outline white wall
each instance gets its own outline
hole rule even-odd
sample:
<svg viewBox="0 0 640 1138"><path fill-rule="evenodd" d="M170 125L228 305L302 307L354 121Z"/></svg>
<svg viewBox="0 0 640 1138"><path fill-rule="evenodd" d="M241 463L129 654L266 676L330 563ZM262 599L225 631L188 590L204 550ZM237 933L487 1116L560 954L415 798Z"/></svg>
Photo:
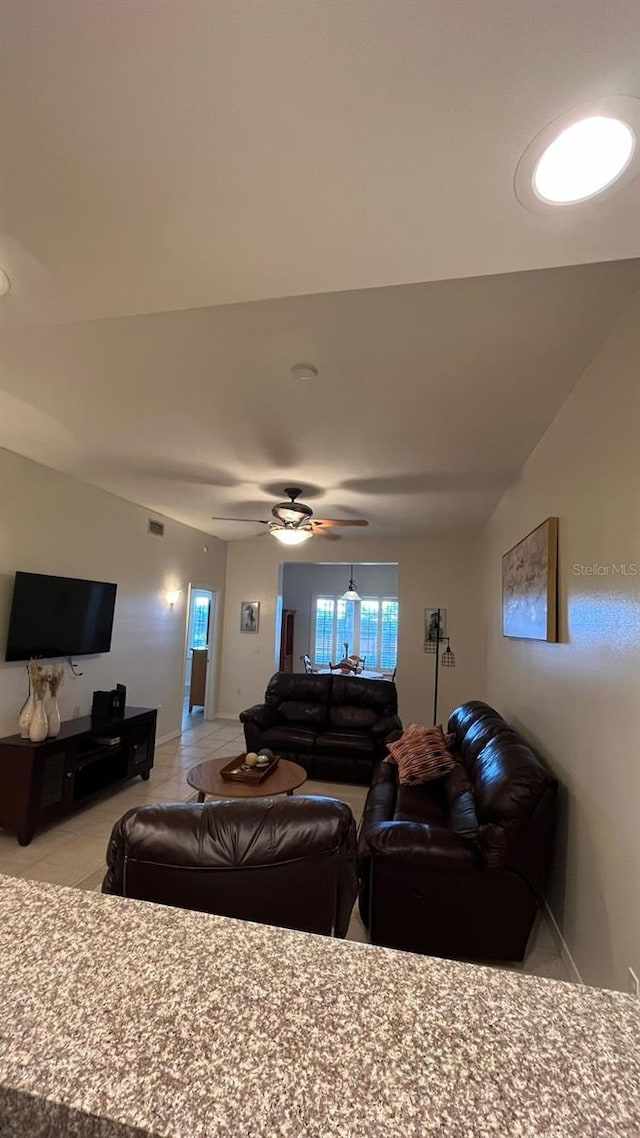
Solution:
<svg viewBox="0 0 640 1138"><path fill-rule="evenodd" d="M550 904L572 955L585 982L628 990L628 964L640 975L640 576L616 574L608 567L626 565L630 574L640 569L640 293L591 364L489 522L485 537L487 581L488 699L546 755L563 786L561 823ZM501 555L548 516L559 516L559 596L560 644L504 639L501 634Z"/></svg>
<svg viewBox="0 0 640 1138"><path fill-rule="evenodd" d="M282 583L283 608L295 610L294 633L294 671L304 671L300 658L303 653L311 655L312 641L312 617L314 597L320 595L340 595L348 588L351 564L296 564L288 563L283 566ZM396 597L398 588L398 568L396 564L379 564L369 565L354 564L354 576L359 594L363 596L379 596ZM350 651L354 651L354 645L350 645Z"/></svg>
<svg viewBox="0 0 640 1138"><path fill-rule="evenodd" d="M346 562L398 562L399 643L397 683L401 715L404 720L431 723L434 657L423 652L424 607L446 607L458 667L442 670L440 718L446 718L452 708L467 699L477 698L484 688L483 662L484 653L480 638L480 585L476 542L460 540L390 542L347 539L341 540L339 557ZM244 708L262 701L268 679L277 668L276 644L276 617L280 564L317 562L319 553L315 539L295 551L278 546L274 539L262 538L256 540L231 542L228 546L222 669L219 706L221 714L235 716ZM241 601L260 601L260 632L256 635L239 633ZM339 555L332 547L332 560Z"/></svg>
<svg viewBox="0 0 640 1138"><path fill-rule="evenodd" d="M9 452L0 449L0 658L3 662L14 572L19 570L116 582L118 586L111 652L102 656L78 658L77 665L84 675L77 679L67 673L59 698L63 720L89 714L93 689L111 689L118 682L126 684L128 704L159 707L158 736L163 736L179 729L184 675L185 626L188 582L222 592L224 585L226 548L223 542L167 519L163 539L147 534L149 511ZM28 692L24 665L0 662L0 736L17 731L17 714ZM182 589L180 600L172 609L167 606L163 593L170 588Z"/></svg>

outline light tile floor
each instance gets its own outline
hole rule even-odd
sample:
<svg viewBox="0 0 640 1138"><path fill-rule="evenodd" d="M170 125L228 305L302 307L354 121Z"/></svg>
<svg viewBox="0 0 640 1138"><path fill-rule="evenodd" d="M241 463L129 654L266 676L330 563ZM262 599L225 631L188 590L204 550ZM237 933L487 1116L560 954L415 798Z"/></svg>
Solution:
<svg viewBox="0 0 640 1138"><path fill-rule="evenodd" d="M65 820L37 833L29 847L20 847L13 835L0 830L0 873L89 890L99 889L105 872L105 852L113 824L131 807L159 801L182 801L195 798L195 794L185 781L189 767L206 758L238 754L245 744L239 721L224 720L204 721L202 711L184 715L182 735L156 748L154 764L149 781L136 780L105 792ZM525 962L515 967L527 973L555 979L570 979L547 922L540 918L533 930ZM366 787L308 780L299 792L335 797L349 804L359 827L366 795ZM347 938L361 942L369 939L355 906Z"/></svg>

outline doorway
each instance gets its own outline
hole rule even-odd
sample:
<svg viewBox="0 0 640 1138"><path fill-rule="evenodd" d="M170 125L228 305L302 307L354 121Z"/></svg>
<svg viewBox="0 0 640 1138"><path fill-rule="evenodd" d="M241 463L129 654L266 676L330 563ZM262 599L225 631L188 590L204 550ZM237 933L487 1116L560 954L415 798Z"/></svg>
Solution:
<svg viewBox="0 0 640 1138"><path fill-rule="evenodd" d="M183 720L189 722L195 717L204 718L211 701L212 662L214 651L216 597L213 591L193 586L190 590L187 626L184 684Z"/></svg>
<svg viewBox="0 0 640 1138"><path fill-rule="evenodd" d="M352 654L361 658L365 672L387 678L394 677L397 665L399 620L398 563L285 562L281 567L280 590L282 599L277 654L278 669L299 672L307 670L322 671ZM355 581L357 601L348 597L350 580Z"/></svg>

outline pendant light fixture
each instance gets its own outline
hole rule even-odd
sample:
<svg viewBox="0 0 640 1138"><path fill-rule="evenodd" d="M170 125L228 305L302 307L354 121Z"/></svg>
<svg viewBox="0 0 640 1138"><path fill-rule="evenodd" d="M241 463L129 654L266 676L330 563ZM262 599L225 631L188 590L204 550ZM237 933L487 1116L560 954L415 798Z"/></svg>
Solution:
<svg viewBox="0 0 640 1138"><path fill-rule="evenodd" d="M340 599L345 601L356 602L360 602L362 598L359 595L354 581L353 570L353 564L351 564L351 570L349 584L348 588Z"/></svg>

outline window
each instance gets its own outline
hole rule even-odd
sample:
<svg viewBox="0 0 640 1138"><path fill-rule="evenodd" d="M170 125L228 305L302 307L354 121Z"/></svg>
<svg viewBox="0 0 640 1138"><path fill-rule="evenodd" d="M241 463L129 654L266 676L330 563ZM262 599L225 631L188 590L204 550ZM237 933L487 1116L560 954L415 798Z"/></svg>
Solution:
<svg viewBox="0 0 640 1138"><path fill-rule="evenodd" d="M191 635L191 642L190 647L193 649L199 649L208 647L209 632L210 600L209 596L195 595L193 601Z"/></svg>
<svg viewBox="0 0 640 1138"><path fill-rule="evenodd" d="M344 644L348 643L351 652L355 637L355 610L358 606L351 602L347 602L337 597L317 597L315 603L315 635L314 658L316 666L326 666L344 657Z"/></svg>
<svg viewBox="0 0 640 1138"><path fill-rule="evenodd" d="M316 667L325 667L340 660L347 654L355 654L366 658L366 668L390 672L395 669L397 660L398 616L398 599L390 597L364 597L360 603L346 601L334 596L318 596L314 602L314 633L313 660ZM348 647L345 654L345 642Z"/></svg>

